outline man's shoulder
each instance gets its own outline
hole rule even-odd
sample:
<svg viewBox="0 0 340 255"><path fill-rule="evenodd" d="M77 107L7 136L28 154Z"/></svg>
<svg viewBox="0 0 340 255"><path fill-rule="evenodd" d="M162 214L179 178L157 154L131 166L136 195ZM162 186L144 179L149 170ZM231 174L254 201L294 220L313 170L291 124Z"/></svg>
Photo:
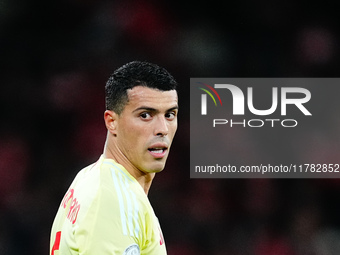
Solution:
<svg viewBox="0 0 340 255"><path fill-rule="evenodd" d="M112 206L117 207L117 203L124 210L132 207L136 209L140 212L150 209L150 203L140 184L129 174L123 166L111 160L107 160L99 159L97 162L86 167L79 171L71 188L74 188L75 192L81 201L89 206L95 201L97 207L101 207Z"/></svg>
<svg viewBox="0 0 340 255"><path fill-rule="evenodd" d="M106 162L106 166L109 167L101 170L107 172L101 176L106 178L102 183L102 191L104 191L107 198L111 194L111 202L118 203L121 210L131 212L133 207L133 214L137 213L143 217L151 211L153 211L148 198L141 186L135 178L130 175L122 165L116 163L110 162Z"/></svg>

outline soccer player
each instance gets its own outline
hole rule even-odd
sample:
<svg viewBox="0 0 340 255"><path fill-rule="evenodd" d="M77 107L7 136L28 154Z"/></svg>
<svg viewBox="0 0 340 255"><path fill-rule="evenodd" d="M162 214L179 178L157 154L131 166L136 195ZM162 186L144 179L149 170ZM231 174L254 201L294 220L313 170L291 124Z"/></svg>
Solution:
<svg viewBox="0 0 340 255"><path fill-rule="evenodd" d="M106 97L106 110L103 117L108 131L103 153L97 162L82 169L77 175L63 198L52 226L50 245L50 255L67 255L72 254L95 255L118 254L135 255L139 254L156 255L166 254L166 249L161 229L157 218L148 199L147 195L156 173L163 171L177 127L178 100L176 88L177 84L171 75L165 69L151 63L134 61L119 68L111 75L105 87Z"/></svg>

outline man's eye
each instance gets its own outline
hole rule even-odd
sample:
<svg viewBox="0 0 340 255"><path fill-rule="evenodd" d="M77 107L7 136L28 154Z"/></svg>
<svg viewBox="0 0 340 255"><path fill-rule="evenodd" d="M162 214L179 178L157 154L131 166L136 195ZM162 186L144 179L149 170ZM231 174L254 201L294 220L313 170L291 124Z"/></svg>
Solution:
<svg viewBox="0 0 340 255"><path fill-rule="evenodd" d="M140 117L143 119L150 119L151 117L150 113L144 112L140 114Z"/></svg>
<svg viewBox="0 0 340 255"><path fill-rule="evenodd" d="M171 120L175 118L176 114L175 112L170 112L165 115L166 118Z"/></svg>

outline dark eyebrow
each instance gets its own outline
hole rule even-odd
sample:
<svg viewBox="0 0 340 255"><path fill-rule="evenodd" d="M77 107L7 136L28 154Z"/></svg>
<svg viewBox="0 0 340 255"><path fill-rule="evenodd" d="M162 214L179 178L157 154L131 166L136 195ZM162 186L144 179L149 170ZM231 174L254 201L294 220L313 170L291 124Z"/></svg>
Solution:
<svg viewBox="0 0 340 255"><path fill-rule="evenodd" d="M138 111L143 110L151 112L158 112L160 111L154 108L144 106L140 106L142 107L139 107L132 112L134 112ZM168 112L178 109L178 106L175 106L171 108L167 110L165 111Z"/></svg>
<svg viewBox="0 0 340 255"><path fill-rule="evenodd" d="M177 106L175 106L167 110L167 112L171 111L176 110L180 107Z"/></svg>
<svg viewBox="0 0 340 255"><path fill-rule="evenodd" d="M140 107L134 110L133 112L137 112L138 111L143 110L151 112L156 112L157 110L153 108L143 106L141 107Z"/></svg>

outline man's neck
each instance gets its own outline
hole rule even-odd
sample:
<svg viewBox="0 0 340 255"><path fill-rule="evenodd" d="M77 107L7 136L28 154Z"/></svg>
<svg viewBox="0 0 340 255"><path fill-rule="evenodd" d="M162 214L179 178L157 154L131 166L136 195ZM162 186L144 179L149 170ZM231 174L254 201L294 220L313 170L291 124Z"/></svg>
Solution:
<svg viewBox="0 0 340 255"><path fill-rule="evenodd" d="M144 191L146 194L147 196L149 191L149 190L151 186L153 180L155 176L155 173L146 173L148 174L144 174L144 175L139 177L138 180L135 176L136 179L142 187Z"/></svg>
<svg viewBox="0 0 340 255"><path fill-rule="evenodd" d="M130 162L129 162L127 158L122 156L117 156L117 153L110 149L110 145L108 147L106 143L105 145L103 154L105 158L112 159L116 162L120 164L136 179L143 189L146 195L148 195L149 190L151 186L153 180L155 176L155 173L145 173L141 171L137 168Z"/></svg>

